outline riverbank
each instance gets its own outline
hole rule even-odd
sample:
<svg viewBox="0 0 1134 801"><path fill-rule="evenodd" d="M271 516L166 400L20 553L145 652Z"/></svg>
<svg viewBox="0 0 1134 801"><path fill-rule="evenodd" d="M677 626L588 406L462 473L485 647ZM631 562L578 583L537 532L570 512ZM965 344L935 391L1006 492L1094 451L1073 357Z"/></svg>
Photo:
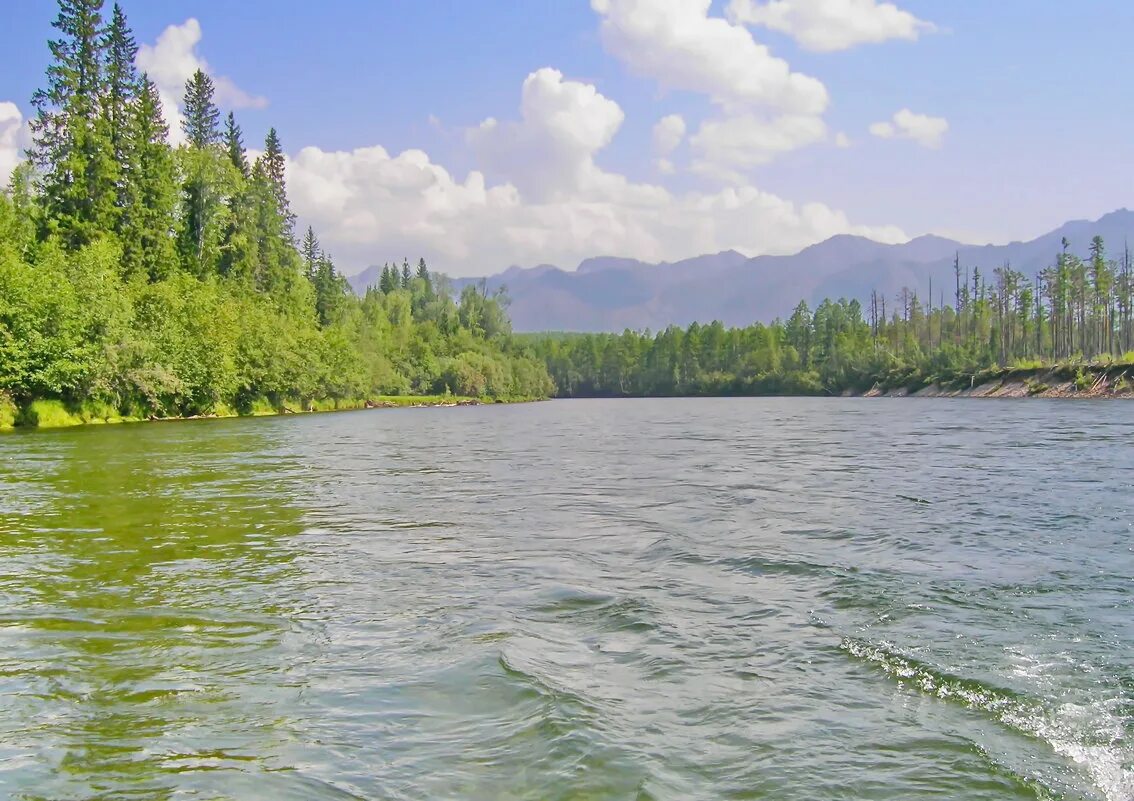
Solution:
<svg viewBox="0 0 1134 801"><path fill-rule="evenodd" d="M843 396L880 397L1034 398L1073 398L1082 399L1125 398L1134 399L1134 364L1123 363L1107 365L1067 365L1007 368L992 368L967 376L916 382L904 386L888 387L876 385L864 392L846 391Z"/></svg>
<svg viewBox="0 0 1134 801"><path fill-rule="evenodd" d="M183 416L128 415L108 405L91 403L75 405L52 399L38 400L21 407L0 394L0 431L11 431L19 428L36 429L51 429L81 426L149 422L165 422L243 417L256 417L370 409L411 408L440 408L533 402L541 399L525 397L496 398L441 395L388 396L366 399L327 399L302 402L295 399L285 399L277 404L265 399L258 399L245 412L221 405L209 413Z"/></svg>

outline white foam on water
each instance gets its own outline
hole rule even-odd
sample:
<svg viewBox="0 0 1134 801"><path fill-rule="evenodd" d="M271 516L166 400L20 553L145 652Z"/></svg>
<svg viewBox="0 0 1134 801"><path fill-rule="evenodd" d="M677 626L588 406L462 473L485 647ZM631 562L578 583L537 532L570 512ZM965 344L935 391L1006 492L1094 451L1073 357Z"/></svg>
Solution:
<svg viewBox="0 0 1134 801"><path fill-rule="evenodd" d="M1125 721L1120 709L1123 698L1104 699L1085 704L1065 703L1050 710L1037 703L1018 699L1003 691L981 687L976 683L934 673L931 669L901 655L894 645L884 642L877 645L848 638L843 641L842 648L853 656L871 662L898 680L901 686L909 686L929 695L989 714L1002 723L1025 734L1045 741L1055 752L1076 764L1107 801L1134 801L1134 750L1125 738ZM1051 679L1050 673L1044 669L1058 665L1027 656L1016 673L1033 678Z"/></svg>

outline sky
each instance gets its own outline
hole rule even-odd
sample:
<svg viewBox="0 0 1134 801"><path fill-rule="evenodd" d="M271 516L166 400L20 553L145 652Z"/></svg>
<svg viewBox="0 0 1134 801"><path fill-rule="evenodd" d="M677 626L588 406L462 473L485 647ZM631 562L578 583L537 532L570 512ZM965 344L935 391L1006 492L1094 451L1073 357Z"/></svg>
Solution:
<svg viewBox="0 0 1134 801"><path fill-rule="evenodd" d="M158 84L175 133L183 81L199 66L215 77L221 110L234 110L252 150L273 125L288 151L289 193L302 229L310 224L343 272L418 256L454 277L548 263L571 269L586 257L608 255L670 261L732 248L748 255L790 253L837 234L851 233L894 242L931 232L975 243L1029 239L1072 219L1092 218L1130 204L1134 140L1129 129L1129 75L1134 74L1134 4L1121 0L949 0L395 0L121 0L141 48L139 64ZM56 4L51 0L9 0L0 34L0 171L6 177L26 143L31 94L42 84Z"/></svg>

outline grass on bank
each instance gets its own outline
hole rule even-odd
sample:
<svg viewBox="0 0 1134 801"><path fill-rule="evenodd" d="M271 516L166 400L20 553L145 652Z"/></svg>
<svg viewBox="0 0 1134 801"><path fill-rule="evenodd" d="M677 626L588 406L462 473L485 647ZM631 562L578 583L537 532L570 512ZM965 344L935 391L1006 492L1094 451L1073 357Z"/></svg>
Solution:
<svg viewBox="0 0 1134 801"><path fill-rule="evenodd" d="M209 418L253 417L380 408L396 408L531 402L539 399L530 397L478 398L450 395L413 395L381 396L365 399L314 399L305 401L293 398L284 398L276 403L267 398L257 398L242 412L223 404L218 404L210 413L188 417L146 417L125 413L108 404L88 402L76 405L53 399L40 399L21 407L6 396L0 394L0 431L21 428L53 429L85 425Z"/></svg>

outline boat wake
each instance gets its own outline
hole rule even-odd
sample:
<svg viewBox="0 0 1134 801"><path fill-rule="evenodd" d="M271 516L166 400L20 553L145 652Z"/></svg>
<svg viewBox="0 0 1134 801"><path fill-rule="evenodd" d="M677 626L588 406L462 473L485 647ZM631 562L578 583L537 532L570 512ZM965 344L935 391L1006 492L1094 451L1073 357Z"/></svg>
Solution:
<svg viewBox="0 0 1134 801"><path fill-rule="evenodd" d="M1132 801L1134 797L1134 751L1126 735L1134 721L1129 715L1131 700L1122 696L1095 700L1089 703L1045 703L1013 691L943 672L913 657L902 653L894 645L847 637L840 643L841 650L880 669L903 686L984 714L1018 732L1045 742L1053 751L1077 764L1107 801Z"/></svg>

